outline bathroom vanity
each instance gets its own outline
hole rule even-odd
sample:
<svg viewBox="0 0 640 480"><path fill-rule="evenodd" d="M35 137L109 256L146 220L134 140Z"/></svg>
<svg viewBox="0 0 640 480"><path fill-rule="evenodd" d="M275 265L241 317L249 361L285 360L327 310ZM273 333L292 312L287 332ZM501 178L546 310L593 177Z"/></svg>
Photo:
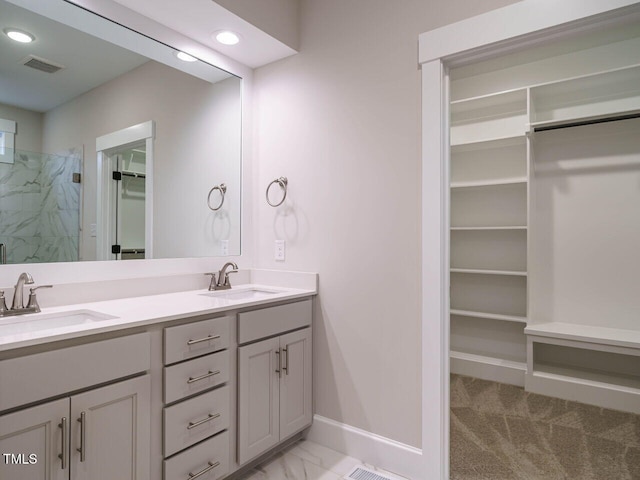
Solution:
<svg viewBox="0 0 640 480"><path fill-rule="evenodd" d="M311 344L312 298L317 288L287 288L258 285L241 285L225 291L198 290L50 308L41 313L0 320L0 451L10 455L0 463L0 477L27 479L222 479L253 463L298 436L312 421Z"/></svg>

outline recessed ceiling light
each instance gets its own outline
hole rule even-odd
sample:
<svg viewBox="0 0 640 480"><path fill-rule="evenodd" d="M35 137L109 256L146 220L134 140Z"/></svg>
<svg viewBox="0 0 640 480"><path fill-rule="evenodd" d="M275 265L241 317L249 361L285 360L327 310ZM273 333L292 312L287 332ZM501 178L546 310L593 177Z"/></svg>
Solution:
<svg viewBox="0 0 640 480"><path fill-rule="evenodd" d="M9 38L17 42L22 43L30 43L34 41L35 37L31 34L27 32L20 30L12 28L8 28L3 31Z"/></svg>
<svg viewBox="0 0 640 480"><path fill-rule="evenodd" d="M232 31L224 30L214 34L216 40L220 43L226 45L234 45L240 42L240 36Z"/></svg>
<svg viewBox="0 0 640 480"><path fill-rule="evenodd" d="M175 53L176 57L181 60L187 62L194 62L198 59L184 52L180 51L176 52Z"/></svg>

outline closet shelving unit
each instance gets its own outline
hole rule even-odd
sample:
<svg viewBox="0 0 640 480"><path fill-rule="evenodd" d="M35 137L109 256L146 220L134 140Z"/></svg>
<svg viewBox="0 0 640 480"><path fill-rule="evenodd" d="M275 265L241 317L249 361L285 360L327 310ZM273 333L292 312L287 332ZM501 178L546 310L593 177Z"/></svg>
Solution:
<svg viewBox="0 0 640 480"><path fill-rule="evenodd" d="M534 139L544 131L640 117L640 64L592 73L451 102L450 198L451 203L450 256L451 372L523 386L529 391L640 413L640 329L582 325L579 318L532 318L536 311L531 305L531 276L528 266L537 261L553 261L548 258L536 258L531 246L532 210L535 206Z"/></svg>
<svg viewBox="0 0 640 480"><path fill-rule="evenodd" d="M528 196L529 167L528 162L526 128L528 121L528 94L526 88L451 102L451 232L450 298L451 302L451 372L522 385L526 366L524 326L527 318L527 274Z"/></svg>
<svg viewBox="0 0 640 480"><path fill-rule="evenodd" d="M636 329L616 327L618 313L612 313L610 318L602 318L602 325L580 324L580 318L558 318L530 323L526 328L528 361L525 386L529 391L580 401L586 401L603 407L640 413L640 325L636 325ZM544 135L544 131L640 118L640 64L531 87L531 130L534 136ZM630 219L626 235L633 234L633 225L639 223ZM637 255L637 251L627 252L630 263ZM627 298L624 303L633 304L634 298ZM628 200L637 205L637 197ZM602 300L583 298L585 302ZM614 152L617 146L612 144L610 148ZM601 292L604 298L611 292ZM623 156L628 157L630 152L625 151ZM613 231L603 235L616 235ZM640 167L636 160L635 169ZM635 151L636 159L640 151ZM633 175L633 169L628 174Z"/></svg>

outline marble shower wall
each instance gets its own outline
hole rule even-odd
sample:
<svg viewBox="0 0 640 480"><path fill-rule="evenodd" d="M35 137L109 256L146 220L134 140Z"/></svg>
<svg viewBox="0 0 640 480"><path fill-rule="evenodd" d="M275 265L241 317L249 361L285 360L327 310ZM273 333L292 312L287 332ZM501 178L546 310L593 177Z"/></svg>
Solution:
<svg viewBox="0 0 640 480"><path fill-rule="evenodd" d="M81 184L72 182L73 173L81 173L82 159L82 148L73 148L56 155L21 151L17 150L14 165L0 163L0 242L6 245L7 263L39 263L73 261L78 260Z"/></svg>

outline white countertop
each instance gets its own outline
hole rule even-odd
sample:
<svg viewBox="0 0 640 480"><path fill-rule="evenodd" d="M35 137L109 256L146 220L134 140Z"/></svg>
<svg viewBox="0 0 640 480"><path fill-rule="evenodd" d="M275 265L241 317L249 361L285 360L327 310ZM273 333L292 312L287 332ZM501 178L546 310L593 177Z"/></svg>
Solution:
<svg viewBox="0 0 640 480"><path fill-rule="evenodd" d="M314 289L290 288L256 284L235 285L231 290L211 292L206 289L120 299L47 308L42 308L41 313L7 317L0 317L0 351L4 351L29 346L101 333L164 322L192 316L212 314L252 307L256 307L282 301L308 297L318 292ZM35 320L43 320L66 313L72 314L79 312L94 312L106 317L115 317L66 326L55 326L42 328L42 321L37 329L16 333L16 324L26 324ZM251 299L228 299L217 295L227 292L240 292L253 289L264 290L274 292L261 298Z"/></svg>

